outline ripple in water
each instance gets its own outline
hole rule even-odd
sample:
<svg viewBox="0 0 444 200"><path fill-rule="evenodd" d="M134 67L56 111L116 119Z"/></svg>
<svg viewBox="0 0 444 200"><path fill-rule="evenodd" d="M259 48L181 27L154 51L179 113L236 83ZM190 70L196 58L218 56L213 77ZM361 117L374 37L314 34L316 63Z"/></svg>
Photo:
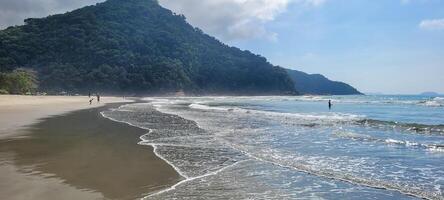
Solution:
<svg viewBox="0 0 444 200"><path fill-rule="evenodd" d="M312 114L292 114L274 113L234 106L220 106L216 108L199 104L193 99L165 100L157 99L152 103L127 105L115 110L102 113L106 117L148 129L149 133L141 137L140 144L153 146L157 155L172 165L183 177L183 181L168 189L149 195L146 199L295 199L319 198L332 199L344 198L377 199L421 198L443 199L442 189L444 173L442 157L428 153L427 149L440 148L439 144L414 142L419 137L431 137L429 141L436 141L435 135L427 136L409 135L388 130L377 129L358 123L362 116L354 114L329 114L328 116Z"/></svg>

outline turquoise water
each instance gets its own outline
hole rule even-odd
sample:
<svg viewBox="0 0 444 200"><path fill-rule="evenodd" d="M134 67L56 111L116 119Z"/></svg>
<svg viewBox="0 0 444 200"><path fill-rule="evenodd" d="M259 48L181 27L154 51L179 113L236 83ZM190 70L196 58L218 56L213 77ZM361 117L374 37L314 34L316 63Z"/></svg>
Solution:
<svg viewBox="0 0 444 200"><path fill-rule="evenodd" d="M148 129L149 133L141 137L140 144L153 146L157 155L171 164L183 177L183 181L172 187L147 196L147 199L200 199L359 199L407 199L411 198L444 199L444 97L408 96L313 96L279 97L211 97L189 98L147 98L148 103L135 104L124 106L116 110L104 113L107 117ZM153 120L150 113L153 108L166 114ZM326 103L332 99L333 106L330 111Z"/></svg>

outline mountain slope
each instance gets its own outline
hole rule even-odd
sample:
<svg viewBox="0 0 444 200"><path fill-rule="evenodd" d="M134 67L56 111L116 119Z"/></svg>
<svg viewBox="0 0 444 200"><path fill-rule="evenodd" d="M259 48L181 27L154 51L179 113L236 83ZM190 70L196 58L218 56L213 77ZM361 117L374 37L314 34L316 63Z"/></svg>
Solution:
<svg viewBox="0 0 444 200"><path fill-rule="evenodd" d="M76 10L65 14L55 15L40 19L27 19L24 26L10 27L0 32L0 72L10 71L17 68L31 68L38 72L41 90L57 92L62 91L79 92L96 91L113 93L130 92L143 94L172 92L183 90L193 93L210 94L295 94L293 82L284 69L272 65L263 57L225 45L188 24L183 16L174 14L161 6L154 0L108 0L108 1Z"/></svg>
<svg viewBox="0 0 444 200"><path fill-rule="evenodd" d="M332 81L328 79L322 75L318 74L308 74L300 71L287 69L287 72L294 82L297 91L303 94L326 95L345 95L362 94L358 90L347 84L342 82Z"/></svg>

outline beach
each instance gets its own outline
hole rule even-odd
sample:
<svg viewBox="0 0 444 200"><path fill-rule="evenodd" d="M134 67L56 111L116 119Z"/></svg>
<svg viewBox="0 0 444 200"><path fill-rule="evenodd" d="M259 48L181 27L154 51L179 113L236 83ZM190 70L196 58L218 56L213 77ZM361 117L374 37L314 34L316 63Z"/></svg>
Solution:
<svg viewBox="0 0 444 200"><path fill-rule="evenodd" d="M129 100L125 100L119 97L102 97L99 104L95 99L91 105L89 105L89 98L82 96L32 96L10 95L0 95L0 138L17 137L21 135L25 126L32 124L43 118L51 116L58 115L72 111L93 108L103 106L108 103L123 102L132 102Z"/></svg>
<svg viewBox="0 0 444 200"><path fill-rule="evenodd" d="M75 110L64 107L51 115L55 102L32 107L43 112L47 106L47 113L38 118L26 119L32 122L17 129L0 140L0 199L144 199L371 199L443 199L444 155L444 122L441 98L431 98L420 96L395 96L387 103L388 96L273 96L251 97L148 97L132 102L119 102L122 98L104 105L84 105L86 97L76 97L68 101ZM327 107L329 99L333 102L332 110ZM16 110L23 109L29 104L23 103ZM26 117L26 110L21 115Z"/></svg>
<svg viewBox="0 0 444 200"><path fill-rule="evenodd" d="M137 145L140 136L147 133L147 130L112 121L103 117L100 112L131 102L120 97L102 97L100 103L94 102L89 106L88 97L12 96L0 96L0 199L100 199L135 199L143 197L148 193L165 188L177 182L180 178L173 168L154 154L152 148L148 146Z"/></svg>

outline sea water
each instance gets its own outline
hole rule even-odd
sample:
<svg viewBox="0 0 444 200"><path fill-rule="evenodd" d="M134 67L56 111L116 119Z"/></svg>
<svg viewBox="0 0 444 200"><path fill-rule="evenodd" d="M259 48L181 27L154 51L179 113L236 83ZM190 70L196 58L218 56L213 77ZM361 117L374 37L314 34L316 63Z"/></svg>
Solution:
<svg viewBox="0 0 444 200"><path fill-rule="evenodd" d="M180 182L173 186L148 195L144 199L419 199L444 199L444 97L408 96L384 96L282 96L254 97L212 97L146 98L146 103L129 104L101 114L111 119L147 129L147 134L141 137L140 145L152 145L156 154L174 167L183 178ZM329 111L328 100L332 100L333 106Z"/></svg>

